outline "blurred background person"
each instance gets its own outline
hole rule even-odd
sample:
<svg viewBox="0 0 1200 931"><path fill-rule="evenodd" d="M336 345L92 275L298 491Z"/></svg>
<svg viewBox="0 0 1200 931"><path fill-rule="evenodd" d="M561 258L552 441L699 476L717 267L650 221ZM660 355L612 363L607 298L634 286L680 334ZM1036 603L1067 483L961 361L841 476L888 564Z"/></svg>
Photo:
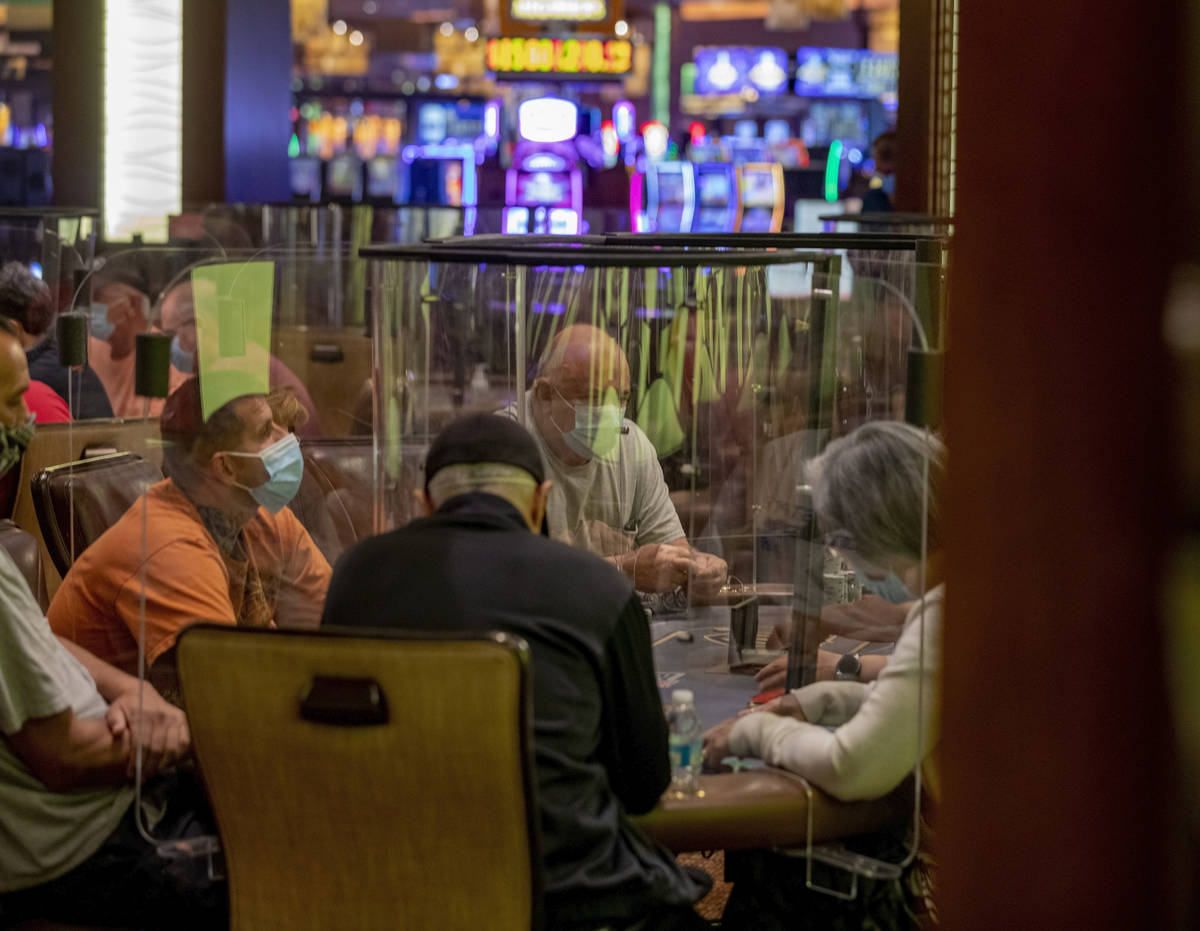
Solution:
<svg viewBox="0 0 1200 931"><path fill-rule="evenodd" d="M896 150L896 133L890 129L876 137L871 146L871 156L876 169L868 181L868 190L862 198L862 213L889 212L893 210L893 199L895 192Z"/></svg>
<svg viewBox="0 0 1200 931"><path fill-rule="evenodd" d="M135 348L137 335L149 330L149 287L146 277L141 271L127 263L106 262L93 274L89 350L89 361L103 384L116 416L134 418L146 416L157 417L162 411L164 399L147 399L137 396L135 390ZM171 370L168 390L173 391L186 380L187 375Z"/></svg>
<svg viewBox="0 0 1200 931"><path fill-rule="evenodd" d="M167 288L159 302L158 322L162 330L172 334L171 358L172 380L185 378L196 370L197 342L193 290L190 278L185 278ZM307 414L303 420L293 418L292 429L300 438L310 438L322 435L316 408L305 385L273 352L269 357L269 383L272 390L287 389Z"/></svg>
<svg viewBox="0 0 1200 931"><path fill-rule="evenodd" d="M46 385L62 399L70 401L69 415L76 420L113 417L113 410L103 384L95 371L88 366L75 370L60 364L58 343L53 328L57 313L50 288L21 263L9 262L0 267L0 316L11 324L26 357L29 378ZM39 410L39 423L53 422ZM35 389L35 397L41 390Z"/></svg>

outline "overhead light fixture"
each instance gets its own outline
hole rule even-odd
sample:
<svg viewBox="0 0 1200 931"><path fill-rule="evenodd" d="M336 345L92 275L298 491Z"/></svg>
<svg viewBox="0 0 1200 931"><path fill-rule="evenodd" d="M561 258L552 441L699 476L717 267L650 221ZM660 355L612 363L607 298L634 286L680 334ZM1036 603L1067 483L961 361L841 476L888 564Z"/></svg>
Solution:
<svg viewBox="0 0 1200 931"><path fill-rule="evenodd" d="M351 32L349 36L349 41L351 45L356 47L362 45L364 40L364 36L362 32L356 29Z"/></svg>
<svg viewBox="0 0 1200 931"><path fill-rule="evenodd" d="M346 34L348 28L347 24L344 20L338 19L332 25L332 30L335 34L340 36Z"/></svg>
<svg viewBox="0 0 1200 931"><path fill-rule="evenodd" d="M464 35L468 42L476 42L479 38L479 30L474 26L470 26L465 30Z"/></svg>
<svg viewBox="0 0 1200 931"><path fill-rule="evenodd" d="M364 14L371 15L375 14L378 8L375 0L366 0L363 4L363 10Z"/></svg>
<svg viewBox="0 0 1200 931"><path fill-rule="evenodd" d="M618 20L614 25L614 29L615 33L618 37L622 37L626 36L629 30L629 24L624 20Z"/></svg>
<svg viewBox="0 0 1200 931"><path fill-rule="evenodd" d="M448 37L452 35L454 31L454 27L452 23L448 22L443 22L439 28L441 35Z"/></svg>

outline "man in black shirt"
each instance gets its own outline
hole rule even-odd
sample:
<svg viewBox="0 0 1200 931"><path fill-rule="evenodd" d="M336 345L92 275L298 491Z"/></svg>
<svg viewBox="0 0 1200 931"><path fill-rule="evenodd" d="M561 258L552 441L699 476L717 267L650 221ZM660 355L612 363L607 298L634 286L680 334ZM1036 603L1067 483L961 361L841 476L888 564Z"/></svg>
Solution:
<svg viewBox="0 0 1200 931"><path fill-rule="evenodd" d="M548 929L706 928L690 906L707 890L672 857L634 831L624 813L651 810L669 782L667 731L654 674L647 621L630 582L604 560L531 531L542 526L549 487L540 455L528 432L512 421L484 413L455 421L434 441L426 461L426 488L416 494L425 516L400 529L361 542L342 557L335 570L324 609L322 625L504 631L526 638L533 656L534 732Z"/></svg>

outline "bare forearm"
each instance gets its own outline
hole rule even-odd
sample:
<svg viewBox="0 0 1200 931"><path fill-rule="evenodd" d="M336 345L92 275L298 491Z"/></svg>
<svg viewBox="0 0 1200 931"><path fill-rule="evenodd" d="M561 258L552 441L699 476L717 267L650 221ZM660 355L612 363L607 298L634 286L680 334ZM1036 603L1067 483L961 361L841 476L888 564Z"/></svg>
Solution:
<svg viewBox="0 0 1200 931"><path fill-rule="evenodd" d="M128 735L114 736L104 719L80 719L69 710L50 717L27 721L24 727L10 738L13 748L37 778L51 791L63 792L92 787L119 785L128 781L127 772L131 747Z"/></svg>
<svg viewBox="0 0 1200 931"><path fill-rule="evenodd" d="M106 700L111 702L118 696L136 687L137 683L136 678L101 660L74 642L62 637L58 637L61 643L85 668L95 681L97 689Z"/></svg>
<svg viewBox="0 0 1200 931"><path fill-rule="evenodd" d="M69 788L74 789L127 784L131 744L127 737L114 738L105 720L96 719L88 720L75 719L72 731L72 751L61 764Z"/></svg>
<svg viewBox="0 0 1200 931"><path fill-rule="evenodd" d="M878 676L886 666L888 661L888 655L883 655L872 654L870 655L861 655L861 671L859 677L861 681L871 681L877 678Z"/></svg>

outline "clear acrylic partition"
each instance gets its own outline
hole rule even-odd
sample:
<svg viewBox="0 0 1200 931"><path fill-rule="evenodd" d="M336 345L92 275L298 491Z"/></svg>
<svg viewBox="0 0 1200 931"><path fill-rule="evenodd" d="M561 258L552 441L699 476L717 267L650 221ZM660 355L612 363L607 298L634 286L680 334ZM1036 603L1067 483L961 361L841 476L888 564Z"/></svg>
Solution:
<svg viewBox="0 0 1200 931"><path fill-rule="evenodd" d="M199 205L187 210L176 219L175 236L212 242L228 249L259 248L284 245L303 248L354 247L377 242L416 243L426 239L462 235L471 228L472 216L466 208L451 206L421 206L380 204L298 203L224 203Z"/></svg>
<svg viewBox="0 0 1200 931"><path fill-rule="evenodd" d="M921 417L936 408L938 370L927 350L940 350L942 261L919 263L912 242L868 252L869 241L844 237L827 251L733 249L638 242L555 244L544 238L478 237L413 248L368 248L375 357L378 527L398 526L412 517L411 492L424 481L421 462L432 437L458 416L485 411L518 419L533 433L561 493L550 497L550 534L610 559L636 579L648 617L660 690L692 687L702 719L710 726L744 709L758 690L751 673L777 658L793 686L830 676L841 655L890 654L904 622L904 609L864 610L863 594L875 592L876 602L910 602L924 579L923 560L904 577L866 570L836 530L817 521L804 467L831 442L866 422ZM897 863L814 843L804 855L849 870L843 894L863 875L896 876ZM576 404L621 405L621 433L614 439L596 431L588 460ZM689 559L686 577L659 579L637 567L655 544L677 545ZM590 359L582 377L566 358L582 348ZM937 700L922 686L923 709Z"/></svg>
<svg viewBox="0 0 1200 931"><path fill-rule="evenodd" d="M56 574L49 618L57 631L147 683L170 702L184 701L174 668L174 637L191 622L210 621L248 626L317 627L332 564L344 549L371 532L374 495L370 340L362 319L352 324L332 312L331 281L350 259L344 250L291 249L236 250L204 247L113 250L81 286L89 304L105 303L112 332L103 340L89 333L90 364L100 361L129 388L131 418L59 425L35 436L43 466L68 462L53 474L36 518L70 569L60 583ZM203 841L181 853L206 855L213 849ZM130 335L131 307L142 314ZM255 455L267 446L275 450L264 460Z"/></svg>
<svg viewBox="0 0 1200 931"><path fill-rule="evenodd" d="M28 268L49 287L56 307L69 306L73 280L77 271L88 268L94 255L97 215L95 211L77 210L55 210L48 208L43 210L29 209L0 210L0 262L16 261Z"/></svg>

